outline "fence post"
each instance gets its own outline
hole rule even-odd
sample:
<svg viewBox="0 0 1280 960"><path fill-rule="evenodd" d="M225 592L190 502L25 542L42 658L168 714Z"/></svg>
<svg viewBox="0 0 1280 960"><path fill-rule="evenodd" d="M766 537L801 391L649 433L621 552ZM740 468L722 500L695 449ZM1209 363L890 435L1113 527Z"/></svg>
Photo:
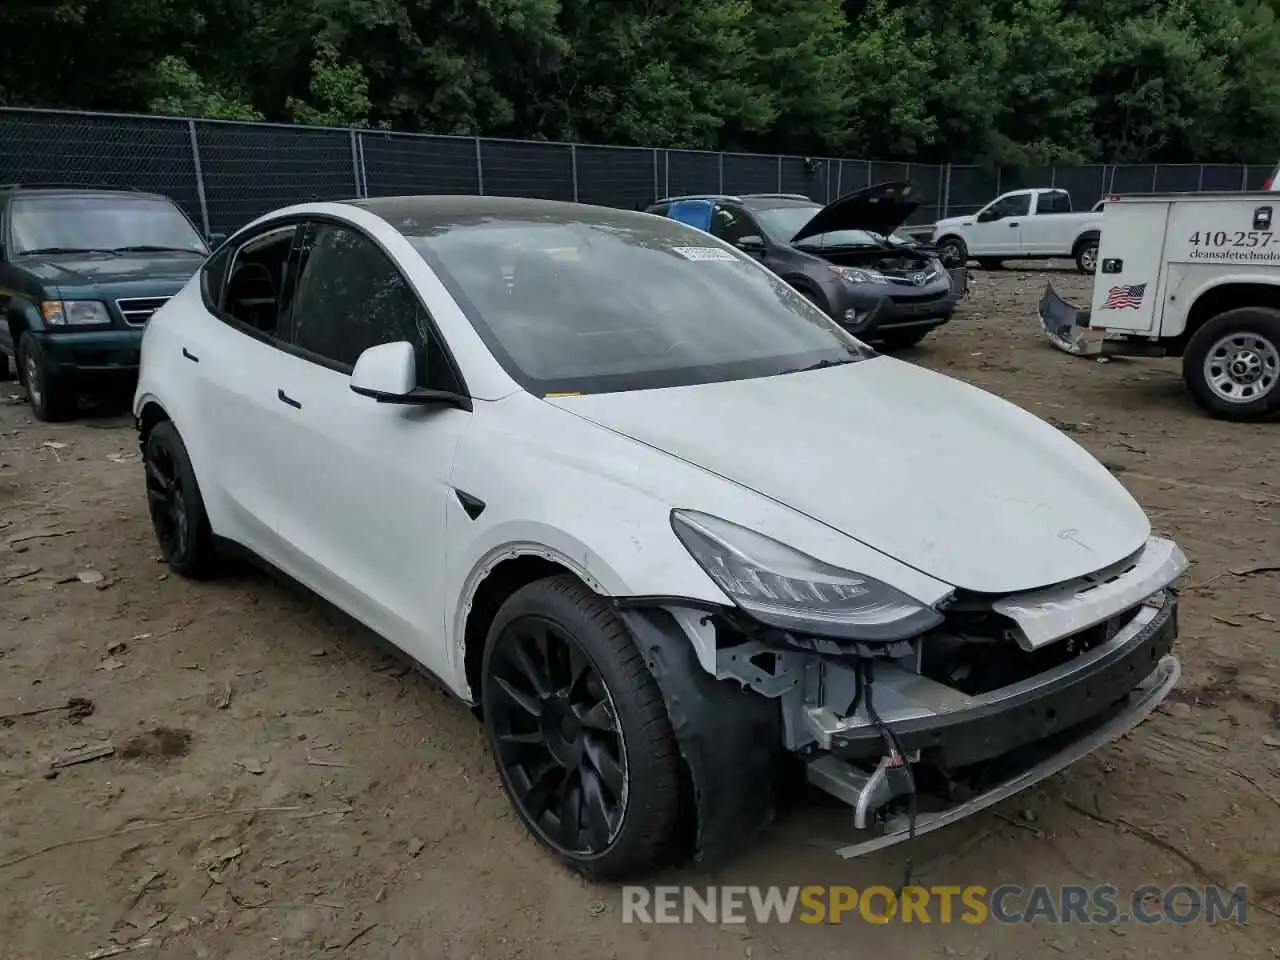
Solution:
<svg viewBox="0 0 1280 960"><path fill-rule="evenodd" d="M191 150L196 181L197 194L201 217L202 228L206 238L210 232L210 226L207 201L198 141L195 119L188 119L187 123Z"/></svg>
<svg viewBox="0 0 1280 960"><path fill-rule="evenodd" d="M1203 192L1204 188L1204 181L1205 165L1200 163L1199 168L1197 190L1197 192Z"/></svg>
<svg viewBox="0 0 1280 960"><path fill-rule="evenodd" d="M947 218L949 184L950 176L950 163L939 165L938 174L938 188L937 219L941 220Z"/></svg>
<svg viewBox="0 0 1280 960"><path fill-rule="evenodd" d="M652 152L653 166L653 197L654 203L665 195L660 192L659 181L659 170L658 149L654 148Z"/></svg>
<svg viewBox="0 0 1280 960"><path fill-rule="evenodd" d="M843 194L841 193L842 185L843 159L839 159L835 162L837 163L836 184L836 198L839 198Z"/></svg>
<svg viewBox="0 0 1280 960"><path fill-rule="evenodd" d="M358 198L368 195L362 192L363 177L361 168L359 146L357 141L358 135L355 129L351 129L349 133L355 196Z"/></svg>
<svg viewBox="0 0 1280 960"><path fill-rule="evenodd" d="M479 195L484 195L484 191L483 168L481 152L481 140L478 136L474 138L474 147L477 182L477 191Z"/></svg>
<svg viewBox="0 0 1280 960"><path fill-rule="evenodd" d="M664 196L670 196L670 150L664 150L663 165L664 187Z"/></svg>
<svg viewBox="0 0 1280 960"><path fill-rule="evenodd" d="M579 201L578 171L576 153L576 144L570 144L570 151L571 170L573 199L575 203Z"/></svg>
<svg viewBox="0 0 1280 960"><path fill-rule="evenodd" d="M725 193L724 166L724 152L718 152L718 193L722 195Z"/></svg>
<svg viewBox="0 0 1280 960"><path fill-rule="evenodd" d="M1151 191L1153 194L1157 192L1157 190L1159 165L1158 163L1153 165L1153 171Z"/></svg>
<svg viewBox="0 0 1280 960"><path fill-rule="evenodd" d="M777 161L777 192L782 193L783 175L783 157L778 154Z"/></svg>
<svg viewBox="0 0 1280 960"><path fill-rule="evenodd" d="M1241 178L1241 191L1244 192L1248 190L1248 164L1242 165Z"/></svg>

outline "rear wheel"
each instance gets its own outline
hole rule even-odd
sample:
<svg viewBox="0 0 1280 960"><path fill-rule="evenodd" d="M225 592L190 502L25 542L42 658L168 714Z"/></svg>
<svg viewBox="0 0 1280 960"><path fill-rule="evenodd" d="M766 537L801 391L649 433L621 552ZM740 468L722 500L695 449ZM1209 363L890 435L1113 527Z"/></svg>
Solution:
<svg viewBox="0 0 1280 960"><path fill-rule="evenodd" d="M1237 421L1258 421L1280 418L1280 310L1261 307L1244 307L1225 312L1209 320L1190 338L1183 356L1183 376L1187 387L1200 405L1216 417Z"/></svg>
<svg viewBox="0 0 1280 960"><path fill-rule="evenodd" d="M156 425L149 434L144 449L144 462L148 505L154 531L164 561L179 574L194 579L206 578L215 572L218 560L215 543L194 471L184 444L174 424L167 420Z"/></svg>
<svg viewBox="0 0 1280 960"><path fill-rule="evenodd" d="M660 691L637 646L614 611L574 577L562 576L536 582L517 591L502 605L487 638L482 671L482 704L487 735L503 785L524 826L571 868L593 879L610 880L643 873L657 865L670 849L676 834L679 806L679 763L677 745Z"/></svg>
<svg viewBox="0 0 1280 960"><path fill-rule="evenodd" d="M1077 242L1073 255L1079 272L1091 275L1096 273L1099 240L1097 236L1086 236Z"/></svg>
<svg viewBox="0 0 1280 960"><path fill-rule="evenodd" d="M18 370L34 415L42 421L53 422L71 419L78 412L78 394L76 385L73 379L59 375L53 371L39 342L29 331L21 336L18 345Z"/></svg>

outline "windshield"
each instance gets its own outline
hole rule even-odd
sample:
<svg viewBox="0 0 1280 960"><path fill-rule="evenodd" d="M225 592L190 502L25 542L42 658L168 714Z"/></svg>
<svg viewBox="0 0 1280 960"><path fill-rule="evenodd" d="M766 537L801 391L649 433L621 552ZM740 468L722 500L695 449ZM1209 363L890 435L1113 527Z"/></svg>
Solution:
<svg viewBox="0 0 1280 960"><path fill-rule="evenodd" d="M13 201L11 219L12 248L15 254L39 252L119 251L125 249L164 250L173 249L204 255L208 248L188 219L170 201L146 197L61 195L20 197Z"/></svg>
<svg viewBox="0 0 1280 960"><path fill-rule="evenodd" d="M749 258L717 244L705 234L671 221L612 214L573 222L486 218L477 222L443 225L428 236L407 236L448 287L495 356L518 382L533 393L600 393L766 376L857 360L871 353L781 280Z"/></svg>
<svg viewBox="0 0 1280 960"><path fill-rule="evenodd" d="M792 237L797 233L823 208L818 204L768 208L752 211L770 237L777 243L790 243ZM873 234L867 231L854 229L838 231L808 237L796 245L806 249L816 249L845 246L874 247L882 245Z"/></svg>

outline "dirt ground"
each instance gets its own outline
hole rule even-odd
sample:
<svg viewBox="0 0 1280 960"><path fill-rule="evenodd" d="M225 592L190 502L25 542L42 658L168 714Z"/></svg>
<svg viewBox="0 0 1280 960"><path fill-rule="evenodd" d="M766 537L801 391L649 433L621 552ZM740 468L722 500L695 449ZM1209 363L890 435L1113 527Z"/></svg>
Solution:
<svg viewBox="0 0 1280 960"><path fill-rule="evenodd" d="M100 957L133 944L128 956L187 958L506 958L839 957L922 958L1273 956L1280 920L1280 572L1244 572L1280 559L1280 426L1234 425L1206 418L1187 399L1174 362L1081 360L1055 352L1033 330L1034 303L1047 276L1069 295L1084 299L1089 283L1073 273L1034 266L976 276L977 288L963 314L906 358L989 389L1056 423L1106 463L1149 510L1156 531L1174 536L1194 563L1184 580L1180 649L1185 671L1175 696L1132 735L993 811L916 841L915 881L922 884L1115 884L1123 893L1143 883L1249 884L1248 923L1072 926L800 924L647 926L622 923L620 890L586 883L561 869L531 841L508 808L472 713L387 655L359 628L310 599L252 572L200 586L168 574L156 560L131 422L118 409L62 426L33 422L15 384L0 384L0 715L91 700L93 712L59 709L0 721L0 958ZM891 885L902 880L903 846L859 861L841 861L830 850L850 833L848 811L815 795L786 812L767 836L714 874L689 866L662 878L663 883ZM115 754L51 771L51 759L104 744Z"/></svg>

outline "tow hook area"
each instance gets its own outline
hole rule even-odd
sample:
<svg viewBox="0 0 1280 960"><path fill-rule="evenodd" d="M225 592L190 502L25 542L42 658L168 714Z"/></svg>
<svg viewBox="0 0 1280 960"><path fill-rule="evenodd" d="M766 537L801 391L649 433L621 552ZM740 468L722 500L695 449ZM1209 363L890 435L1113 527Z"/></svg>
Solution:
<svg viewBox="0 0 1280 960"><path fill-rule="evenodd" d="M850 805L854 810L854 825L856 829L865 830L883 825L884 812L896 798L908 796L913 793L914 786L907 766L908 762L918 762L918 754L909 761L895 752L882 756L870 776L830 754L820 756L806 765L807 776L810 783Z"/></svg>

